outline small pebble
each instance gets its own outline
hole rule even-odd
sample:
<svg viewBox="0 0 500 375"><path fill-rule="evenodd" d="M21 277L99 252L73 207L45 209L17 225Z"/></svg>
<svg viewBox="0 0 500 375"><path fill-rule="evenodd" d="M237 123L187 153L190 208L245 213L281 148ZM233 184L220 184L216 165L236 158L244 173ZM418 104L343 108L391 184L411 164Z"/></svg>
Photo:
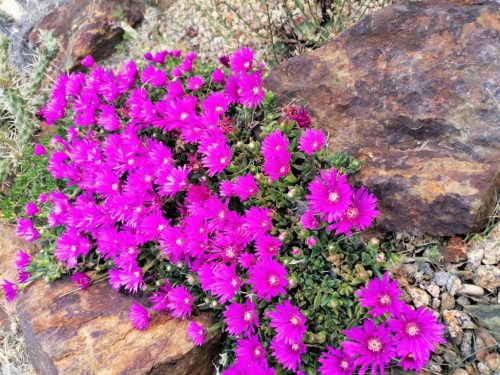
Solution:
<svg viewBox="0 0 500 375"><path fill-rule="evenodd" d="M453 375L469 375L469 374L466 370L459 368L460 369L456 369L450 374Z"/></svg>
<svg viewBox="0 0 500 375"><path fill-rule="evenodd" d="M450 294L454 296L461 288L462 286L462 284L460 280L457 276L454 275L450 275L448 280L446 283L446 287Z"/></svg>
<svg viewBox="0 0 500 375"><path fill-rule="evenodd" d="M480 374L483 375L491 375L492 373L492 372L490 368L486 363L480 362L477 364L477 368Z"/></svg>
<svg viewBox="0 0 500 375"><path fill-rule="evenodd" d="M473 332L470 330L465 330L461 345L460 346L461 353L463 357L464 358L468 358L472 353L472 342Z"/></svg>
<svg viewBox="0 0 500 375"><path fill-rule="evenodd" d="M442 310L450 310L454 309L455 305L455 298L449 293L448 292L444 292L441 296L441 306Z"/></svg>
<svg viewBox="0 0 500 375"><path fill-rule="evenodd" d="M478 297L479 297L484 295L484 289L479 286L471 284L463 284L461 288L457 291L459 293L457 294L468 295Z"/></svg>
<svg viewBox="0 0 500 375"><path fill-rule="evenodd" d="M435 309L439 309L439 308L441 304L441 302L439 298L433 298L432 303L433 308Z"/></svg>
<svg viewBox="0 0 500 375"><path fill-rule="evenodd" d="M435 284L434 283L425 287L425 288L429 293L431 296L436 298L439 297L440 292L440 288Z"/></svg>
<svg viewBox="0 0 500 375"><path fill-rule="evenodd" d="M430 298L426 291L417 287L411 287L407 289L412 299L414 304L417 308L421 306L428 306L430 302Z"/></svg>
<svg viewBox="0 0 500 375"><path fill-rule="evenodd" d="M457 298L456 301L457 304L463 307L464 306L470 305L470 302L468 298L464 296L461 296Z"/></svg>
<svg viewBox="0 0 500 375"><path fill-rule="evenodd" d="M486 355L486 357L483 361L489 366L491 370L496 372L500 372L500 354L495 352Z"/></svg>
<svg viewBox="0 0 500 375"><path fill-rule="evenodd" d="M433 281L438 285L441 286L445 286L447 283L451 275L449 273L440 271L441 272L436 272L434 275Z"/></svg>

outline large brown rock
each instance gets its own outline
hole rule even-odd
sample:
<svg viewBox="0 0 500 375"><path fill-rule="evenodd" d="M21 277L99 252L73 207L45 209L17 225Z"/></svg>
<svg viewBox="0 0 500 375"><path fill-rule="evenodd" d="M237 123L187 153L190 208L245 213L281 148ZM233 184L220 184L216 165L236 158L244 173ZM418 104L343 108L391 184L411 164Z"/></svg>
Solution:
<svg viewBox="0 0 500 375"><path fill-rule="evenodd" d="M115 45L121 41L124 31L120 26L121 22L125 22L133 27L143 21L144 5L137 0L71 0L61 6L57 7L45 16L35 27L29 36L30 43L36 44L39 40L41 30L50 30L59 41L60 51L54 62L60 69L69 70L76 68L86 55L91 55L97 60L107 57L112 53Z"/></svg>
<svg viewBox="0 0 500 375"><path fill-rule="evenodd" d="M90 287L88 291L63 295L75 287L69 280L61 280L51 284L37 282L18 297L17 309L30 358L35 368L43 375L65 374L80 375L126 375L158 374L187 375L210 375L214 373L213 360L218 355L220 333L213 333L207 336L206 343L201 347L194 346L185 333L188 322L174 319L166 315L156 316L152 319L150 329L143 331L138 331L133 328L128 319L129 306L135 299L113 292L106 282L97 283ZM213 324L211 315L201 314L193 319L206 326Z"/></svg>
<svg viewBox="0 0 500 375"><path fill-rule="evenodd" d="M277 93L280 101L285 104L294 98L308 107L319 126L329 131L331 150L347 152L365 161L359 177L378 197L382 214L378 221L379 229L441 235L464 233L479 228L485 221L499 183L500 159L500 118L498 110L500 73L499 58L500 4L486 1L451 1L433 1L393 5L367 16L332 42L317 50L285 61L266 78L265 85Z"/></svg>

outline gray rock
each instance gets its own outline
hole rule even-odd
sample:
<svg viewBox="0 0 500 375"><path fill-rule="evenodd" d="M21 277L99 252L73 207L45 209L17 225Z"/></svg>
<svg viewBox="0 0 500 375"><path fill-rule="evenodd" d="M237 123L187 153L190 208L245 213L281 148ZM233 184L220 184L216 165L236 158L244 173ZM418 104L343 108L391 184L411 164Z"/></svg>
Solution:
<svg viewBox="0 0 500 375"><path fill-rule="evenodd" d="M447 283L451 275L449 273L441 271L434 273L434 276L433 280L437 285L442 286L446 286Z"/></svg>
<svg viewBox="0 0 500 375"><path fill-rule="evenodd" d="M465 310L477 318L481 325L488 329L490 334L500 343L500 304L490 305L479 304L475 305L466 306Z"/></svg>
<svg viewBox="0 0 500 375"><path fill-rule="evenodd" d="M433 308L435 309L439 309L440 305L441 307L441 302L439 298L433 298L432 303Z"/></svg>
<svg viewBox="0 0 500 375"><path fill-rule="evenodd" d="M446 283L446 287L448 291L453 296L461 289L462 285L461 281L457 276L450 274L448 281Z"/></svg>
<svg viewBox="0 0 500 375"><path fill-rule="evenodd" d="M457 304L463 307L464 306L470 305L470 302L468 298L464 296L461 296L457 298L456 301Z"/></svg>
<svg viewBox="0 0 500 375"><path fill-rule="evenodd" d="M480 374L481 375L491 375L491 370L489 366L486 363L480 362L477 364L477 368Z"/></svg>
<svg viewBox="0 0 500 375"><path fill-rule="evenodd" d="M461 332L462 334L464 329L473 329L477 328L476 324L472 320L470 316L464 311L452 310L443 310L443 319L446 324L451 337L457 337Z"/></svg>
<svg viewBox="0 0 500 375"><path fill-rule="evenodd" d="M453 372L449 375L469 375L469 373L464 369L459 369L461 368L457 369L453 370Z"/></svg>
<svg viewBox="0 0 500 375"><path fill-rule="evenodd" d="M425 286L425 288L429 293L431 296L436 298L439 297L440 291L440 289L436 284L432 283L432 284Z"/></svg>
<svg viewBox="0 0 500 375"><path fill-rule="evenodd" d="M473 332L470 330L465 330L464 333L461 345L460 346L461 353L463 357L464 358L468 358L472 353L472 342Z"/></svg>
<svg viewBox="0 0 500 375"><path fill-rule="evenodd" d="M479 266L480 265L484 255L484 248L480 245L482 244L473 244L467 252L468 261L475 267Z"/></svg>

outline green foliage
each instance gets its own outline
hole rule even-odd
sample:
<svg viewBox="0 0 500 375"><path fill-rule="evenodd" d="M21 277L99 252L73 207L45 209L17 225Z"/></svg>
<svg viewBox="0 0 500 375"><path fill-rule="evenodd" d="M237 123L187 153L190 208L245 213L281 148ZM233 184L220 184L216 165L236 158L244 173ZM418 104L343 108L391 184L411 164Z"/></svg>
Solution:
<svg viewBox="0 0 500 375"><path fill-rule="evenodd" d="M40 51L31 67L27 69L27 73L21 73L9 64L8 57L9 42L6 37L0 36L0 184L4 184L16 169L19 162L22 158L24 150L29 143L37 129L37 121L35 114L40 101L38 94L42 81L52 59L56 56L58 49L56 40L47 32L41 34L41 46Z"/></svg>
<svg viewBox="0 0 500 375"><path fill-rule="evenodd" d="M25 147L22 157L17 166L17 176L14 181L12 188L7 196L0 196L0 216L4 219L12 222L24 214L24 208L27 202L31 201L36 202L39 194L63 188L64 183L53 178L47 170L48 161L47 157L33 156L33 146ZM47 144L49 139L45 139L42 143Z"/></svg>

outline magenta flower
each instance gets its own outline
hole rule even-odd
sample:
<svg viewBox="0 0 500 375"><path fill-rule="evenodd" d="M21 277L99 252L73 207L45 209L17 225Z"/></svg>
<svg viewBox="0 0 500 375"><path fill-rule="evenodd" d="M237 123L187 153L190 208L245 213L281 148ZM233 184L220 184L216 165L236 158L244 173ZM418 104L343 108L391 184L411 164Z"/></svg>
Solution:
<svg viewBox="0 0 500 375"><path fill-rule="evenodd" d="M85 255L89 252L92 247L92 245L88 238L80 236L75 230L70 230L60 236L56 241L55 252L55 256L58 261L65 262L68 268L74 268L78 261L78 257L81 255Z"/></svg>
<svg viewBox="0 0 500 375"><path fill-rule="evenodd" d="M295 372L302 362L301 357L307 350L306 346L300 341L296 342L286 343L277 339L275 336L271 342L271 348L273 352L273 356L276 358L277 362L281 364L284 368Z"/></svg>
<svg viewBox="0 0 500 375"><path fill-rule="evenodd" d="M275 130L275 131L266 136L262 143L262 147L261 150L263 155L265 159L271 158L278 154L285 152L288 152L288 148L289 142L285 135L279 130Z"/></svg>
<svg viewBox="0 0 500 375"><path fill-rule="evenodd" d="M239 102L249 108L253 107L257 107L262 101L264 96L264 90L262 84L262 71L257 71L252 73L242 75L239 80Z"/></svg>
<svg viewBox="0 0 500 375"><path fill-rule="evenodd" d="M159 191L160 195L169 197L173 197L177 193L181 191L186 189L188 185L188 179L190 171L188 167L185 165L181 167L172 168L170 171L164 170L160 172L156 182L160 186Z"/></svg>
<svg viewBox="0 0 500 375"><path fill-rule="evenodd" d="M15 266L16 270L20 271L24 271L27 266L29 266L31 259L30 255L25 252L21 250L21 251L16 252L15 259Z"/></svg>
<svg viewBox="0 0 500 375"><path fill-rule="evenodd" d="M264 347L261 343L257 335L250 335L246 338L242 338L237 341L237 346L235 350L236 356L238 362L251 364L255 363L261 365L267 364L266 355L266 351Z"/></svg>
<svg viewBox="0 0 500 375"><path fill-rule="evenodd" d="M81 65L89 69L91 69L93 66L94 68L94 60L92 56L90 55L86 55L81 61Z"/></svg>
<svg viewBox="0 0 500 375"><path fill-rule="evenodd" d="M46 150L44 146L40 144L35 144L34 146L34 150L33 154L36 156L41 156L46 154Z"/></svg>
<svg viewBox="0 0 500 375"><path fill-rule="evenodd" d="M85 290L89 287L91 283L91 279L87 274L80 272L75 272L77 273L72 274L70 278L74 284L79 285L80 289Z"/></svg>
<svg viewBox="0 0 500 375"><path fill-rule="evenodd" d="M241 304L234 302L226 306L226 308L223 314L225 318L224 320L227 325L226 330L230 335L237 336L243 334L244 336L248 336L254 333L256 328L260 327L256 310L256 305L248 298L245 303Z"/></svg>
<svg viewBox="0 0 500 375"><path fill-rule="evenodd" d="M388 321L388 325L391 331L394 332L394 338L397 343L397 354L406 360L404 362L410 365L412 359L418 363L422 361L426 363L430 353L435 351L436 345L446 343L443 337L444 326L438 323L433 313L426 308L420 307L415 310L404 304L399 314Z"/></svg>
<svg viewBox="0 0 500 375"><path fill-rule="evenodd" d="M352 358L346 355L343 351L327 346L327 351L322 353L322 355L318 360L320 364L319 371L320 375L351 375L355 372L355 367Z"/></svg>
<svg viewBox="0 0 500 375"><path fill-rule="evenodd" d="M264 258L265 257L272 258L278 255L282 245L281 241L277 238L270 235L258 235L255 239L255 249L260 258Z"/></svg>
<svg viewBox="0 0 500 375"><path fill-rule="evenodd" d="M248 282L252 285L252 291L257 294L259 299L265 299L266 301L270 301L272 297L282 294L287 294L285 289L288 284L286 268L281 264L275 260L263 258L249 269L249 278Z"/></svg>
<svg viewBox="0 0 500 375"><path fill-rule="evenodd" d="M213 146L209 146L203 154L202 162L204 167L208 169L208 175L212 177L213 176L222 172L226 168L230 165L232 155L230 146L224 142Z"/></svg>
<svg viewBox="0 0 500 375"><path fill-rule="evenodd" d="M206 334L206 330L205 328L194 321L190 321L187 327L187 334L191 339L195 345L200 346L204 344Z"/></svg>
<svg viewBox="0 0 500 375"><path fill-rule="evenodd" d="M295 121L300 128L308 128L312 124L312 120L310 115L304 107L293 105L288 105L283 110L283 114L286 119Z"/></svg>
<svg viewBox="0 0 500 375"><path fill-rule="evenodd" d="M398 363L398 365L404 369L404 371L414 371L418 372L422 371L423 367L428 363L430 357L429 356L419 359L414 358L412 354L410 352L409 354L402 358L401 359Z"/></svg>
<svg viewBox="0 0 500 375"><path fill-rule="evenodd" d="M234 186L232 182L228 180L224 180L223 182L222 180L219 186L219 192L221 196L227 197L231 197L235 195L234 190Z"/></svg>
<svg viewBox="0 0 500 375"><path fill-rule="evenodd" d="M325 145L326 139L325 134L323 130L310 129L306 129L301 137L299 141L299 149L308 155L312 155L316 152L320 150Z"/></svg>
<svg viewBox="0 0 500 375"><path fill-rule="evenodd" d="M300 222L302 226L306 229L309 229L314 230L318 229L319 224L317 218L316 220L315 214L311 211L306 211L305 213L301 215Z"/></svg>
<svg viewBox="0 0 500 375"><path fill-rule="evenodd" d="M350 234L350 230L354 227L358 230L363 230L371 225L374 219L379 215L379 211L377 209L377 200L374 195L370 193L364 188L359 188L354 194L352 201L349 204L347 209L339 222L333 224L328 227L328 230L336 229L336 234L344 233L348 237Z"/></svg>
<svg viewBox="0 0 500 375"><path fill-rule="evenodd" d="M150 315L147 309L138 303L132 303L130 307L129 318L133 326L138 330L146 330L149 326Z"/></svg>
<svg viewBox="0 0 500 375"><path fill-rule="evenodd" d="M224 83L225 81L225 74L223 70L219 68L216 68L211 74L211 78L212 82L217 83Z"/></svg>
<svg viewBox="0 0 500 375"><path fill-rule="evenodd" d="M159 290L155 292L151 293L148 299L153 305L151 306L151 310L155 311L164 312L168 311L168 293L171 289L171 286L167 279L164 285L160 286Z"/></svg>
<svg viewBox="0 0 500 375"><path fill-rule="evenodd" d="M287 152L284 152L277 154L273 157L265 160L263 166L263 171L265 175L269 177L270 182L274 182L282 177L287 176L290 172L290 166L291 154Z"/></svg>
<svg viewBox="0 0 500 375"><path fill-rule="evenodd" d="M314 248L312 247L316 246L317 242L316 238L313 236L311 236L307 238L306 243L307 244L309 248Z"/></svg>
<svg viewBox="0 0 500 375"><path fill-rule="evenodd" d="M271 320L270 325L276 332L276 340L282 341L288 343L301 342L306 331L307 331L306 324L307 320L298 308L294 307L287 299L281 304L275 305L276 309L268 313L268 315Z"/></svg>
<svg viewBox="0 0 500 375"><path fill-rule="evenodd" d="M229 61L231 68L232 72L245 72L251 70L253 66L253 51L249 48L243 47L236 51L230 56Z"/></svg>
<svg viewBox="0 0 500 375"><path fill-rule="evenodd" d="M176 318L185 319L186 317L191 315L192 309L192 305L194 300L192 296L187 289L183 286L175 286L167 293L169 301L168 306L171 312L171 315Z"/></svg>
<svg viewBox="0 0 500 375"><path fill-rule="evenodd" d="M267 362L264 366L257 363L248 363L237 361L234 364L222 372L222 375L275 375L275 369L269 368Z"/></svg>
<svg viewBox="0 0 500 375"><path fill-rule="evenodd" d="M318 213L329 222L341 218L347 210L351 201L352 194L352 190L345 175L339 175L336 169L322 170L320 176L316 176L312 182L308 186L310 193L306 198L310 208L314 213Z"/></svg>
<svg viewBox="0 0 500 375"><path fill-rule="evenodd" d="M202 77L200 76L194 76L187 79L187 88L190 90L195 91L199 91L202 87L204 83L204 81Z"/></svg>
<svg viewBox="0 0 500 375"><path fill-rule="evenodd" d="M384 326L376 326L374 322L368 319L363 322L363 327L355 327L344 332L348 340L343 342L342 346L346 354L354 358L354 363L356 367L361 366L358 374L363 375L370 366L372 366L372 374L376 375L377 369L384 375L384 367L395 357L396 347L389 330Z"/></svg>
<svg viewBox="0 0 500 375"><path fill-rule="evenodd" d="M211 92L203 101L201 107L204 112L210 115L216 115L217 122L221 115L225 114L228 109L230 102L229 97L223 93L219 92Z"/></svg>
<svg viewBox="0 0 500 375"><path fill-rule="evenodd" d="M240 288L242 284L241 280L237 273L235 263L229 266L222 264L214 270L214 277L212 281L210 286L210 290L214 296L218 297L221 304L231 300Z"/></svg>
<svg viewBox="0 0 500 375"><path fill-rule="evenodd" d="M252 238L268 233L272 228L272 211L268 209L257 207L252 207L245 212L245 224L248 235Z"/></svg>
<svg viewBox="0 0 500 375"><path fill-rule="evenodd" d="M137 293L143 286L143 274L142 269L135 264L131 262L126 269L119 269L115 268L108 271L109 277L109 282L114 290L119 290L122 286L128 291L132 293Z"/></svg>
<svg viewBox="0 0 500 375"><path fill-rule="evenodd" d="M101 105L99 109L100 109L100 113L97 119L97 124L107 131L112 132L120 129L121 125L120 119L116 113L114 106L110 105Z"/></svg>
<svg viewBox="0 0 500 375"><path fill-rule="evenodd" d="M2 286L3 292L6 298L7 302L12 302L15 298L17 294L17 285L5 279L3 279L1 286Z"/></svg>
<svg viewBox="0 0 500 375"><path fill-rule="evenodd" d="M36 240L40 237L40 233L38 232L34 226L32 221L29 219L19 218L17 224L16 232L16 236L24 238L27 242L32 242Z"/></svg>
<svg viewBox="0 0 500 375"><path fill-rule="evenodd" d="M388 273L385 273L382 279L375 278L369 281L367 286L359 290L355 293L360 299L361 306L371 309L369 313L376 317L383 315L388 312L394 317L398 316L404 304L400 299L402 293L398 286L397 280L391 281Z"/></svg>
<svg viewBox="0 0 500 375"><path fill-rule="evenodd" d="M259 190L253 175L249 173L249 174L242 176L238 177L235 182L234 187L234 191L235 195L239 197L243 201L247 200L248 198L252 197L257 194Z"/></svg>

